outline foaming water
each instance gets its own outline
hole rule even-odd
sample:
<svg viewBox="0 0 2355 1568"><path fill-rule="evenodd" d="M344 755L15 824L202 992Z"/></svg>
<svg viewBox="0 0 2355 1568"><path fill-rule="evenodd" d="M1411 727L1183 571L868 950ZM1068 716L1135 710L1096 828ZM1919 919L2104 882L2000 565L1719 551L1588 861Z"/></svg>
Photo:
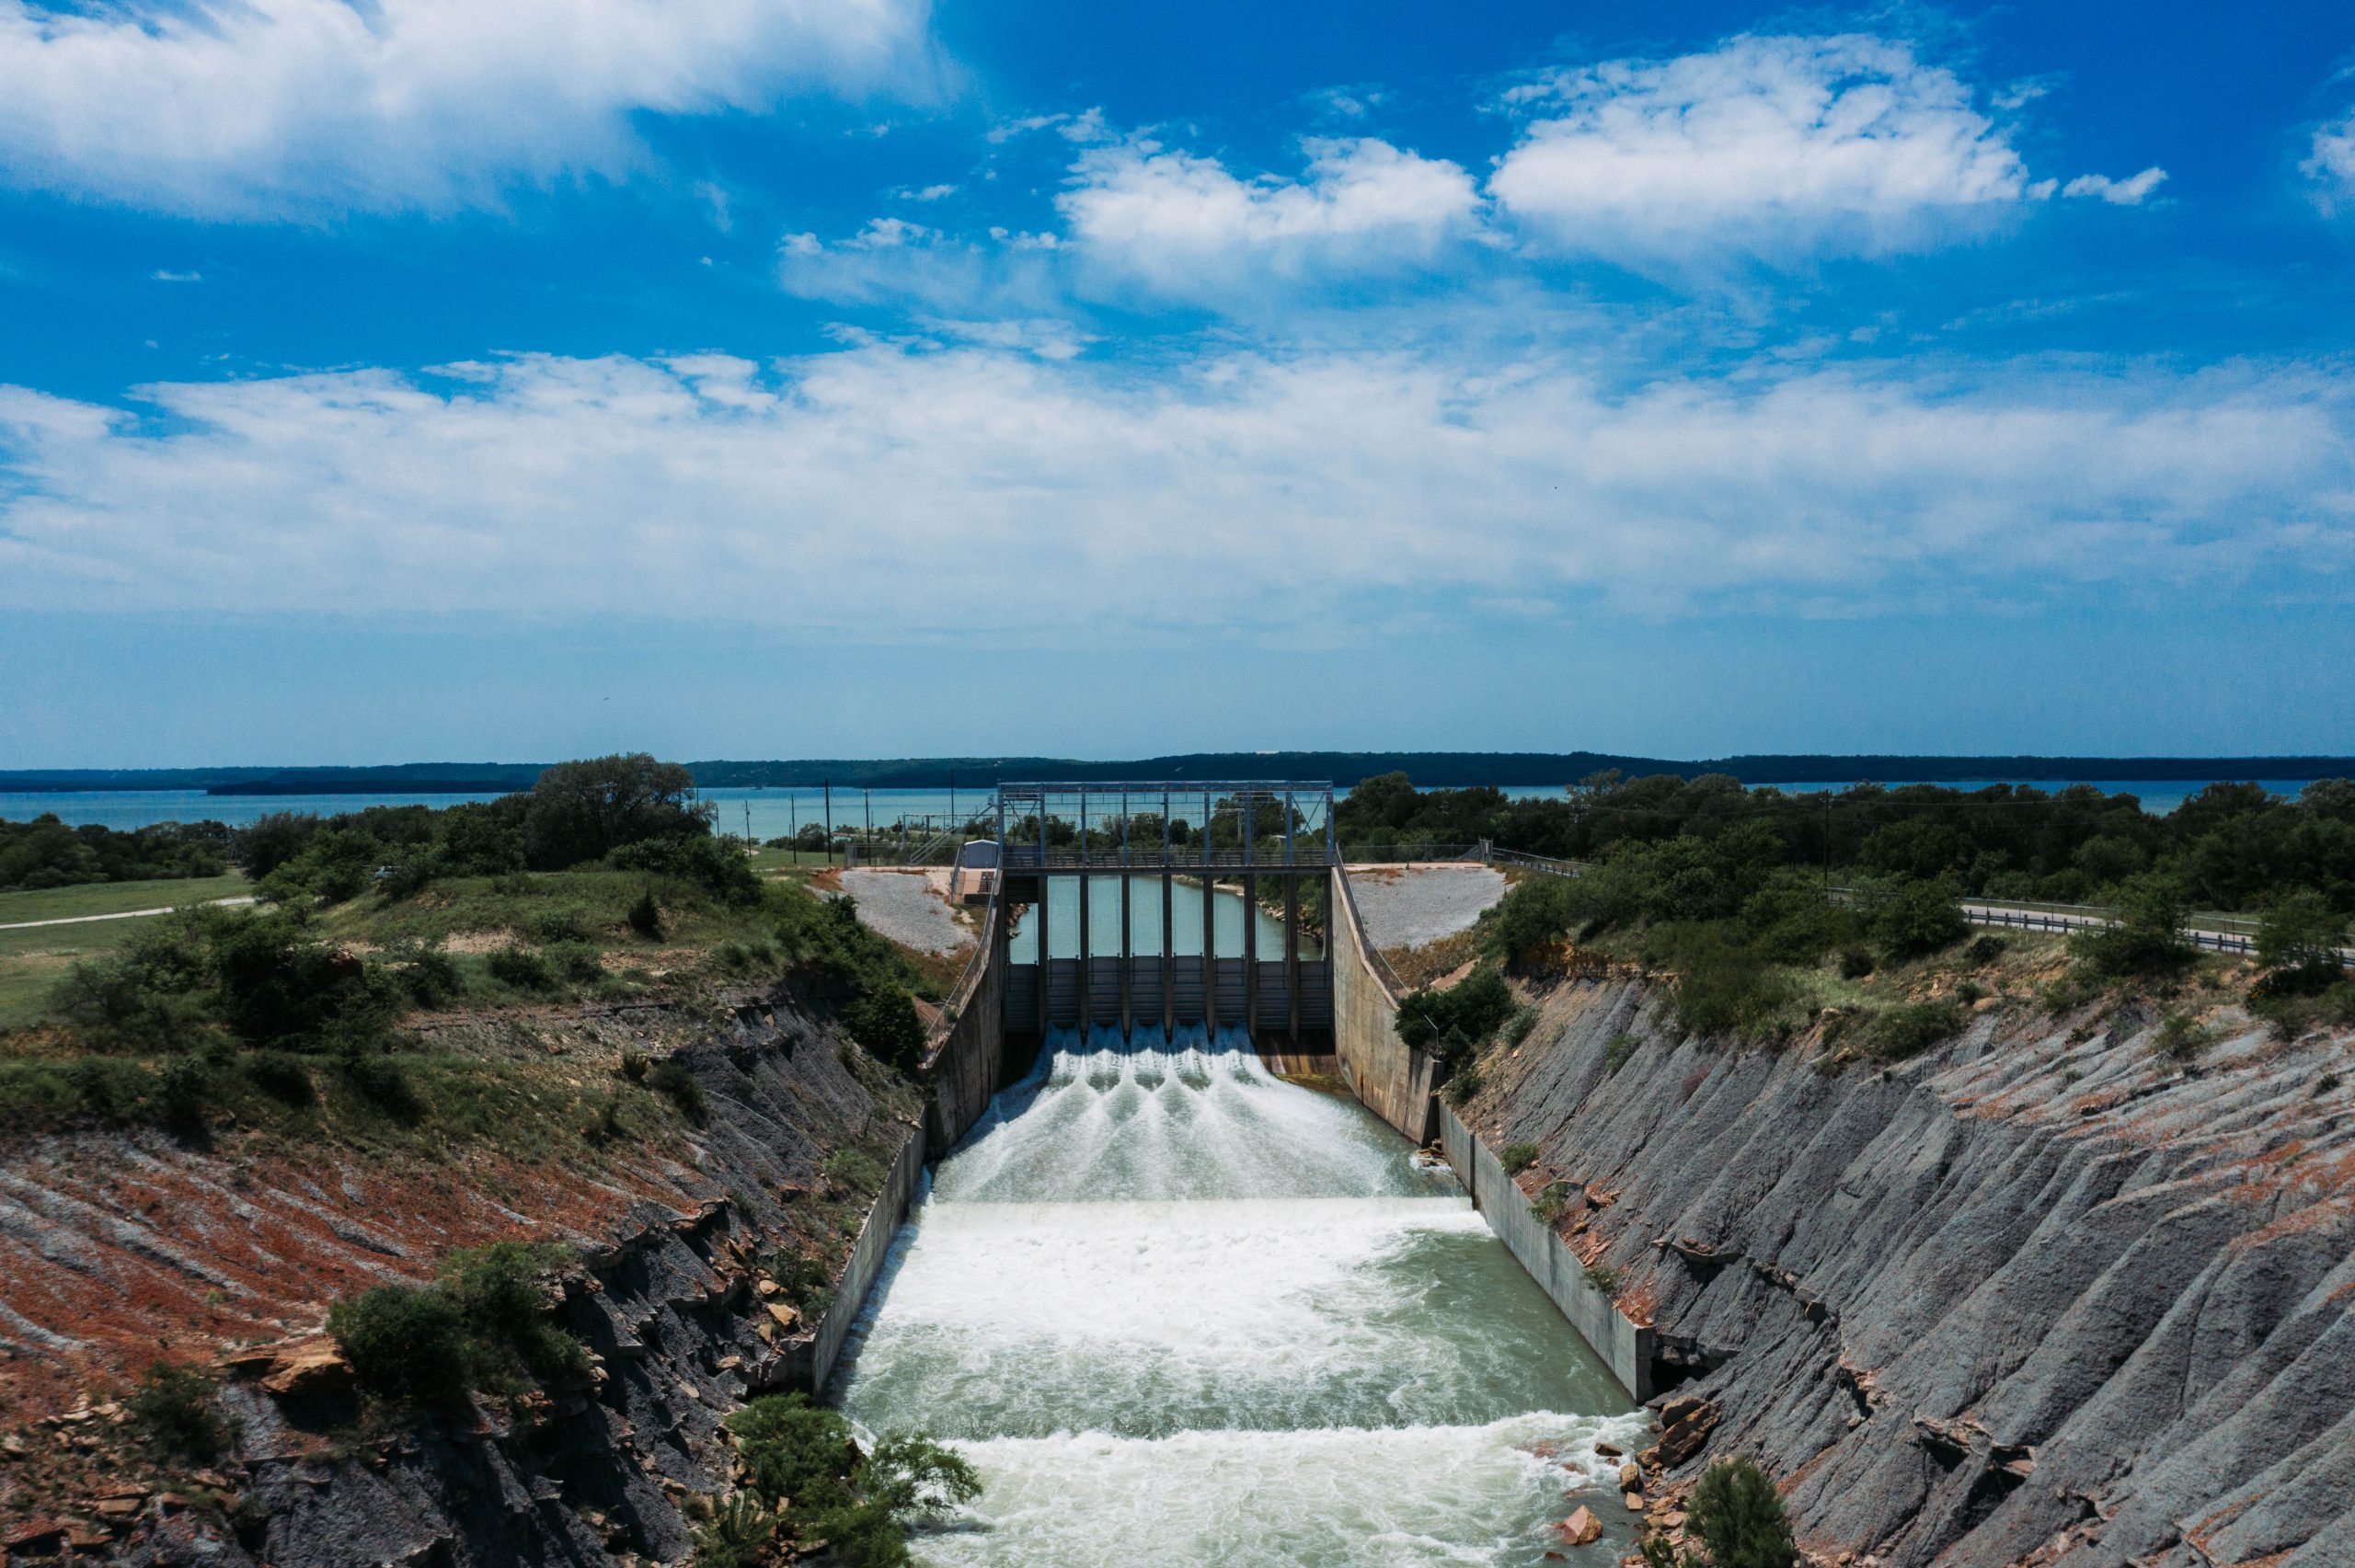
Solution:
<svg viewBox="0 0 2355 1568"><path fill-rule="evenodd" d="M1446 1177L1416 1169L1407 1144L1352 1103L1294 1086L1271 1075L1239 1030L1166 1036L1062 1032L935 1173L929 1195L902 1231L852 1342L838 1391L852 1417L875 1433L923 1430L959 1445L982 1471L986 1491L952 1528L918 1539L918 1559L935 1564L1535 1562L1561 1544L1547 1529L1575 1501L1618 1502L1592 1442L1630 1447L1644 1420ZM1625 1543L1624 1510L1595 1507L1614 1532L1580 1557Z"/></svg>
<svg viewBox="0 0 2355 1568"><path fill-rule="evenodd" d="M929 1564L1116 1564L1126 1567L1350 1568L1361 1564L1542 1564L1549 1549L1600 1568L1626 1548L1622 1541L1567 1550L1549 1526L1571 1506L1565 1491L1591 1492L1610 1463L1593 1452L1598 1440L1627 1449L1645 1429L1641 1416L1598 1417L1538 1412L1476 1426L1322 1429L1282 1433L1195 1431L1147 1441L1091 1433L959 1445L988 1478L982 1512L916 1540L918 1557Z"/></svg>

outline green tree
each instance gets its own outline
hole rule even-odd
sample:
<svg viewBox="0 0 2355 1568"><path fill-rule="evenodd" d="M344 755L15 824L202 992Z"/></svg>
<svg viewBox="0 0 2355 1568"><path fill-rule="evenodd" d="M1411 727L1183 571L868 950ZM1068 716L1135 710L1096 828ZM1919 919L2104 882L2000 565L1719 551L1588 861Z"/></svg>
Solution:
<svg viewBox="0 0 2355 1568"><path fill-rule="evenodd" d="M2129 879L2119 887L2114 923L2074 935L2071 945L2096 976L2111 979L2165 976L2179 971L2197 957L2197 951L2184 935L2185 897L2179 883L2163 874L2148 873Z"/></svg>
<svg viewBox="0 0 2355 1568"><path fill-rule="evenodd" d="M529 794L522 823L523 846L529 864L537 869L559 869L603 858L622 845L650 840L700 836L709 831L710 808L691 804L695 779L684 766L661 762L646 753L615 755L558 764L544 771Z"/></svg>
<svg viewBox="0 0 2355 1568"><path fill-rule="evenodd" d="M1872 918L1872 933L1889 955L1901 958L1922 956L1953 945L1968 934L1969 927L1948 887L1938 882L1901 880L1879 900Z"/></svg>
<svg viewBox="0 0 2355 1568"><path fill-rule="evenodd" d="M1793 1568L1798 1553L1786 1510L1770 1478L1748 1457L1711 1462L1696 1482L1687 1506L1686 1531L1700 1541L1701 1552L1676 1554L1660 1537L1647 1538L1638 1548L1649 1568Z"/></svg>
<svg viewBox="0 0 2355 1568"><path fill-rule="evenodd" d="M844 1022L854 1040L871 1057L910 1075L922 1064L927 1034L910 993L898 984L885 980L845 1012Z"/></svg>

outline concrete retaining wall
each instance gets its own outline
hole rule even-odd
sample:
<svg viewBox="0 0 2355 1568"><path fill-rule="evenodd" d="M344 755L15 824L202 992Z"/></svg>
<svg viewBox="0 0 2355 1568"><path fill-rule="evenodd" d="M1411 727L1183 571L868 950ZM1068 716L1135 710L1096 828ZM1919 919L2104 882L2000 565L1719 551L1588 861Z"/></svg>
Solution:
<svg viewBox="0 0 2355 1568"><path fill-rule="evenodd" d="M925 1143L928 1159L942 1158L985 1111L1003 1082L1005 992L1007 967L1002 945L1003 904L994 900L984 917L980 961L970 968L944 1007L948 1020L932 1042L926 1070Z"/></svg>
<svg viewBox="0 0 2355 1568"><path fill-rule="evenodd" d="M1632 1323L1617 1309L1609 1296L1585 1282L1580 1257L1533 1213L1527 1197L1493 1155L1443 1102L1437 1106L1441 1139L1446 1156L1488 1225L1637 1402L1650 1398L1653 1330Z"/></svg>
<svg viewBox="0 0 2355 1568"><path fill-rule="evenodd" d="M882 1188L866 1218L832 1304L818 1328L809 1351L808 1387L822 1390L882 1265L894 1237L910 1207L925 1168L926 1139L921 1131L911 1128L896 1154Z"/></svg>
<svg viewBox="0 0 2355 1568"><path fill-rule="evenodd" d="M1396 1001L1375 965L1342 869L1334 869L1327 905L1334 911L1333 1015L1335 1050L1342 1074L1360 1101L1395 1128L1421 1145L1433 1140L1436 1126L1432 1118L1437 1064L1424 1053L1405 1047L1396 1035Z"/></svg>

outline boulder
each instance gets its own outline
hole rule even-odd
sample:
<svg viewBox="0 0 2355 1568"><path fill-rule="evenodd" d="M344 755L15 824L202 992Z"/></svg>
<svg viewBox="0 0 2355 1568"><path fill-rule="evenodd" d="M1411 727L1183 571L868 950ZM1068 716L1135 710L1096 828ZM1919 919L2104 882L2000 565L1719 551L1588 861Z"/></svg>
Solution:
<svg viewBox="0 0 2355 1568"><path fill-rule="evenodd" d="M1583 1505L1574 1510L1566 1519L1557 1523L1555 1528L1568 1545L1576 1546L1588 1544L1599 1539L1603 1532L1601 1522Z"/></svg>
<svg viewBox="0 0 2355 1568"><path fill-rule="evenodd" d="M233 1377L258 1382L266 1391L278 1398L301 1400L348 1395L354 1386L350 1366L334 1342L323 1337L258 1347L228 1357L224 1365Z"/></svg>

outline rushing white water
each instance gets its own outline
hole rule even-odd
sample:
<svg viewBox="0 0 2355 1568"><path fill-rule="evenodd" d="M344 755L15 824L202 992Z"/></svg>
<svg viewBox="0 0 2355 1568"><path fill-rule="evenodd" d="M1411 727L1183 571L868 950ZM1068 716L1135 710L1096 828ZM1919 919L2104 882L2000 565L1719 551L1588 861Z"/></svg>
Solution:
<svg viewBox="0 0 2355 1568"><path fill-rule="evenodd" d="M1600 1567L1626 1549L1626 1515L1595 1442L1636 1447L1644 1420L1449 1181L1415 1169L1407 1145L1353 1104L1270 1076L1238 1030L1208 1039L1200 1029L1121 1044L1116 1031L1059 1033L1028 1079L1008 1090L947 1162L900 1237L852 1345L839 1393L852 1417L872 1432L924 1430L958 1444L983 1473L984 1494L949 1527L919 1537L918 1559L934 1564L1264 1563L1539 1563L1550 1549ZM1583 1501L1613 1528L1602 1543L1568 1549L1548 1527Z"/></svg>

